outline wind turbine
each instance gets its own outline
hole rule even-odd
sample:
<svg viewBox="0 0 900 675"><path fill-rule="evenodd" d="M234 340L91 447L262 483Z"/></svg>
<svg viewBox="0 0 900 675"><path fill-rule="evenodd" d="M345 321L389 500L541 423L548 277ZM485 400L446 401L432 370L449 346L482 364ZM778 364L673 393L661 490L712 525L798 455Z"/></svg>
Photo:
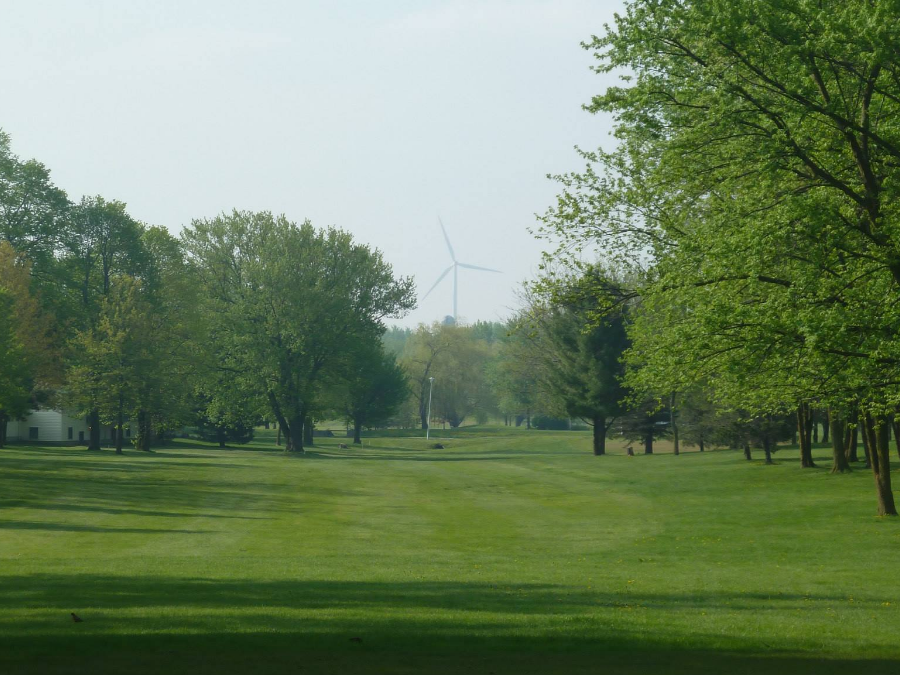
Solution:
<svg viewBox="0 0 900 675"><path fill-rule="evenodd" d="M473 265L465 263L458 262L443 223L439 216L438 220L452 261L452 265L445 269L433 285L422 298L422 300L428 297L431 293L452 270L453 274L453 315L454 323L457 319L458 297L458 269L461 268L494 273L503 273L498 270Z"/></svg>

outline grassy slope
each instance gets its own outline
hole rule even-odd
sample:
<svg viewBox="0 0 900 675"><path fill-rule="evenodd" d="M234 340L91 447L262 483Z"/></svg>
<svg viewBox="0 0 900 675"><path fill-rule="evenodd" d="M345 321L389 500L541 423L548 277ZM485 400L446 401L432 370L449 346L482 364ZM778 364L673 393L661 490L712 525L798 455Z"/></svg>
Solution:
<svg viewBox="0 0 900 675"><path fill-rule="evenodd" d="M900 673L900 576L897 572L900 522L875 518L871 474L830 476L825 469L800 471L794 452L780 451L777 467L745 462L738 452L593 458L587 434L473 429L436 451L414 438L371 439L364 450L340 450L337 439L324 439L308 457L290 457L260 446L244 451L185 447L119 457L76 449L9 448L0 452L0 673L400 673L779 672L804 673ZM85 621L74 625L68 612L77 611Z"/></svg>

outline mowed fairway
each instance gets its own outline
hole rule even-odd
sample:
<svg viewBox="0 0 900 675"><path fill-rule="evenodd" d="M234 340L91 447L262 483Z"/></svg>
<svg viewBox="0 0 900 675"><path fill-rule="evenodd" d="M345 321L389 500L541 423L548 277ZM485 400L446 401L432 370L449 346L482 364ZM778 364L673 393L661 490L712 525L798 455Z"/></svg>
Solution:
<svg viewBox="0 0 900 675"><path fill-rule="evenodd" d="M338 449L338 439L324 439L305 457L287 456L263 444L232 450L183 446L148 454L14 447L0 451L0 673L201 673L679 673L900 673L900 522L876 518L871 473L861 469L848 476L830 476L826 451L818 450L819 470L800 470L793 451L780 451L776 467L746 462L738 451L593 458L587 434L472 429L437 451L415 438L366 439L366 449Z"/></svg>

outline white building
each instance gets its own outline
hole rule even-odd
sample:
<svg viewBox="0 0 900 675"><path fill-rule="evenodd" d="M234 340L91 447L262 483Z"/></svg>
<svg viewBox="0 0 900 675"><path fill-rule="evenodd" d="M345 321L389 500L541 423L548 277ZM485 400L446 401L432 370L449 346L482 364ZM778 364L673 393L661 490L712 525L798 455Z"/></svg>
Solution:
<svg viewBox="0 0 900 675"><path fill-rule="evenodd" d="M12 420L7 425L7 442L23 441L42 444L85 445L89 438L89 426L85 418L72 417L63 411L55 410L37 410L30 413L22 420ZM101 424L101 442L105 444L113 442L115 436L115 427ZM126 441L131 438L131 429L126 425L124 432Z"/></svg>

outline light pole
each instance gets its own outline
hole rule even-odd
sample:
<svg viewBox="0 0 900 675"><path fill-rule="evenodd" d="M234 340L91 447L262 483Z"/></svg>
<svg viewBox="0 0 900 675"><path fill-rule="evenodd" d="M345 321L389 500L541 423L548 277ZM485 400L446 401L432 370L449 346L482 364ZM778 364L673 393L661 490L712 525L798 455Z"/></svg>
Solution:
<svg viewBox="0 0 900 675"><path fill-rule="evenodd" d="M429 398L428 404L427 419L426 440L430 439L430 432L431 406L433 389L434 377L429 378L430 383Z"/></svg>

